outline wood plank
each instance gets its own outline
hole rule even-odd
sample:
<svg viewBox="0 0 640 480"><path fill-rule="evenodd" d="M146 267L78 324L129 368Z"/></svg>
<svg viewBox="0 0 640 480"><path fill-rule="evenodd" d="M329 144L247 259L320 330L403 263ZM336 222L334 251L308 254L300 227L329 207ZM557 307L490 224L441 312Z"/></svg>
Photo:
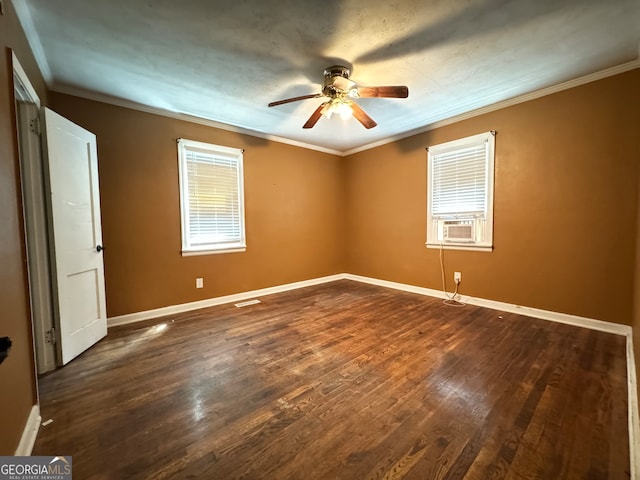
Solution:
<svg viewBox="0 0 640 480"><path fill-rule="evenodd" d="M259 298L262 303L240 308L224 305L111 329L107 338L68 365L40 379L42 416L55 422L42 428L34 449L36 455L72 455L76 478L91 479L117 478L138 479L156 478L457 479L539 478L544 479L629 479L625 343L623 337L472 306L451 308L432 298L345 280Z"/></svg>

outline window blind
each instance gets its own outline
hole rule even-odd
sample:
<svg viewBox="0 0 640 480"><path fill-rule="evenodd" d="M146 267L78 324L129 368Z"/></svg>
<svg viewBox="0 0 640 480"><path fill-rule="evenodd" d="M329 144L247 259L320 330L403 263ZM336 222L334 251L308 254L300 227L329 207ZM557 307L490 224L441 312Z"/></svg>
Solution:
<svg viewBox="0 0 640 480"><path fill-rule="evenodd" d="M181 194L183 242L183 251L235 250L245 246L242 176L242 151L240 150L181 139L179 145L181 176Z"/></svg>
<svg viewBox="0 0 640 480"><path fill-rule="evenodd" d="M465 214L473 215L480 214L484 215L487 208L487 141L479 143L435 153L432 157L431 212L432 216L441 216Z"/></svg>

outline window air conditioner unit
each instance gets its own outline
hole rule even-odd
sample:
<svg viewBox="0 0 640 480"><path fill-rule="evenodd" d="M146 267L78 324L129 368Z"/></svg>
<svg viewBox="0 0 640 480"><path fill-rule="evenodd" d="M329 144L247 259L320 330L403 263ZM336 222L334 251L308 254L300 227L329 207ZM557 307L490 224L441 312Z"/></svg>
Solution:
<svg viewBox="0 0 640 480"><path fill-rule="evenodd" d="M443 223L443 240L446 242L475 242L475 220L445 220Z"/></svg>

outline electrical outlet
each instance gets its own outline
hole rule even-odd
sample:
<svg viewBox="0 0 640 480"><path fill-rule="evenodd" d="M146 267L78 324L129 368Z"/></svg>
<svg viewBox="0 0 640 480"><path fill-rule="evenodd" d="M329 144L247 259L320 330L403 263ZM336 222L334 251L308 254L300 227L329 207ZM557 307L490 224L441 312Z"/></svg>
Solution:
<svg viewBox="0 0 640 480"><path fill-rule="evenodd" d="M203 278L199 278L201 277L197 278L196 279L196 288L201 289L199 288L203 288Z"/></svg>
<svg viewBox="0 0 640 480"><path fill-rule="evenodd" d="M461 272L454 272L454 282L457 284L461 283Z"/></svg>

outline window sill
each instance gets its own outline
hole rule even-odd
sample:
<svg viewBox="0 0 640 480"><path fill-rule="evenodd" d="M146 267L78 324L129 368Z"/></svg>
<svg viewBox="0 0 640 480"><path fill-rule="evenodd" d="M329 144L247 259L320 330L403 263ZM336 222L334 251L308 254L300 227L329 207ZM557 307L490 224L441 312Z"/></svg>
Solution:
<svg viewBox="0 0 640 480"><path fill-rule="evenodd" d="M462 244L450 243L446 244L436 243L426 243L427 248L450 250L459 250L474 251L491 252L493 249L493 245L473 244Z"/></svg>
<svg viewBox="0 0 640 480"><path fill-rule="evenodd" d="M241 247L233 247L218 249L183 249L181 252L182 256L191 256L206 255L219 254L232 253L245 252L247 247L243 246Z"/></svg>

